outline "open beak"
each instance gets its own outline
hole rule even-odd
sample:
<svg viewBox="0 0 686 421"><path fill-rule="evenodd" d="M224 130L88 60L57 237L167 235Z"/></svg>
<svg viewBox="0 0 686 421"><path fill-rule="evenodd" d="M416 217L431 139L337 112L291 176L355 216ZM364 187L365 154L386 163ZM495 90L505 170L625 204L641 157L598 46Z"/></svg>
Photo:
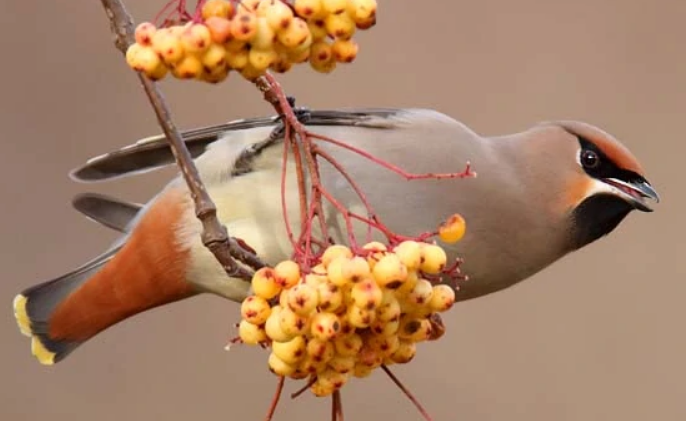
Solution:
<svg viewBox="0 0 686 421"><path fill-rule="evenodd" d="M660 200L658 193L647 181L641 180L642 181L629 182L615 178L607 178L602 180L616 189L621 197L622 197L636 209L645 212L651 212L654 210L647 204L647 200L651 200L658 204Z"/></svg>

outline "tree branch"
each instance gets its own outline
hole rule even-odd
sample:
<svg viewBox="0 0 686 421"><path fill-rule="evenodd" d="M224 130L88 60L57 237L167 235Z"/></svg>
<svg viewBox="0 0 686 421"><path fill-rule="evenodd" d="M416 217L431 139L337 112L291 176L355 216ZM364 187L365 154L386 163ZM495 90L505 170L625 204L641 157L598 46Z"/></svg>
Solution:
<svg viewBox="0 0 686 421"><path fill-rule="evenodd" d="M252 271L238 264L237 260L256 270L266 265L254 253L229 236L227 229L218 221L216 206L209 196L191 156L178 130L172 120L169 108L161 92L154 81L147 78L140 72L136 73L155 112L159 123L171 148L177 164L185 180L195 204L195 211L196 215L203 225L202 242L211 251L230 277L237 277L250 282ZM116 48L125 55L128 48L134 41L134 25L132 17L120 0L100 0L108 17Z"/></svg>

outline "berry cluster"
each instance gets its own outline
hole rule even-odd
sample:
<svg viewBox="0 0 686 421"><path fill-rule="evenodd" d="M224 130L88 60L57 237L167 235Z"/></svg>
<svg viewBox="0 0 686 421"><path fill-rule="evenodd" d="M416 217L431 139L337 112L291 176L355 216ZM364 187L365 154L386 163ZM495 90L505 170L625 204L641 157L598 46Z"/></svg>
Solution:
<svg viewBox="0 0 686 421"><path fill-rule="evenodd" d="M291 3L284 0L207 0L202 6L198 17L180 25L173 25L159 28L148 22L141 23L135 30L136 42L127 49L126 59L129 66L154 80L163 79L169 71L178 79L192 79L215 83L223 81L233 69L251 82L269 70L281 73L287 72L295 64L309 62L312 68L325 74L334 70L338 63L350 63L357 57L358 45L352 38L357 29L363 30L372 27L376 21L377 0L296 0Z"/></svg>
<svg viewBox="0 0 686 421"><path fill-rule="evenodd" d="M438 314L451 308L455 300L455 290L449 285L428 281L444 270L447 260L445 251L438 245L409 240L390 248L379 242L367 243L357 255L344 245L332 245L325 250L318 265L306 274L301 272L299 264L290 260L281 262L273 268L263 268L256 272L252 280L252 294L241 305L240 339L244 344L272 346L267 365L274 374L295 379L308 379L311 392L317 396L328 396L338 390L352 377L365 377L382 365L409 363L416 354L416 343L437 339L445 332Z"/></svg>

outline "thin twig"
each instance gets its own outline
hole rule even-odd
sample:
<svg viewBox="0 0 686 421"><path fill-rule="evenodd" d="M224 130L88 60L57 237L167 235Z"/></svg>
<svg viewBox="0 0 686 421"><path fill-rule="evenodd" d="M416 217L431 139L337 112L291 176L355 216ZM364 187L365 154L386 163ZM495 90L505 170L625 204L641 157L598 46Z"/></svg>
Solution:
<svg viewBox="0 0 686 421"><path fill-rule="evenodd" d="M344 421L343 408L341 397L340 390L336 390L333 394L332 399L332 421Z"/></svg>
<svg viewBox="0 0 686 421"><path fill-rule="evenodd" d="M283 389L285 380L285 376L280 376L278 381L276 390L271 403L269 407L267 415L265 417L265 421L271 421L279 402Z"/></svg>
<svg viewBox="0 0 686 421"><path fill-rule="evenodd" d="M147 78L140 72L136 72L138 77L155 112L159 123L165 135L180 170L185 180L195 204L196 215L203 225L202 242L211 251L230 277L236 277L249 281L252 276L252 271L238 264L236 259L254 269L258 269L266 265L254 254L243 247L234 239L230 237L228 231L218 220L216 207L206 190L191 156L178 130L172 120L169 108L161 92L154 81ZM125 54L128 48L134 41L134 21L120 0L100 0L107 15L114 38L114 43L118 50Z"/></svg>
<svg viewBox="0 0 686 421"><path fill-rule="evenodd" d="M426 410L413 395L400 381L390 370L386 365L382 365L381 367L383 370L396 385L408 398L415 406L426 421L432 421L431 417Z"/></svg>

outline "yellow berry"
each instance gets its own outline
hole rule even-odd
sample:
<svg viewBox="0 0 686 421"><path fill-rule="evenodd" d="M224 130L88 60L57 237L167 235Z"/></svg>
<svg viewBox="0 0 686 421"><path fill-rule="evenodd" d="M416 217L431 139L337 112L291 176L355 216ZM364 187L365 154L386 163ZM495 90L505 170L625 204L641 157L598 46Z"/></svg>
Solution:
<svg viewBox="0 0 686 421"><path fill-rule="evenodd" d="M180 39L185 51L195 54L199 54L205 51L209 46L211 42L211 37L209 29L204 24L192 24L184 29L184 30L181 34Z"/></svg>
<svg viewBox="0 0 686 421"><path fill-rule="evenodd" d="M311 322L311 330L313 337L322 340L331 340L341 331L341 323L338 317L332 313L321 312L314 315Z"/></svg>
<svg viewBox="0 0 686 421"><path fill-rule="evenodd" d="M266 18L262 17L258 17L256 21L256 32L254 36L250 42L252 48L263 50L272 50L273 48L274 41L276 38L275 32L268 23Z"/></svg>
<svg viewBox="0 0 686 421"><path fill-rule="evenodd" d="M405 281L407 277L407 269L396 254L388 254L384 256L376 263L372 272L375 279L379 286L383 288L396 289L400 287Z"/></svg>
<svg viewBox="0 0 686 421"><path fill-rule="evenodd" d="M370 343L366 342L363 346L358 356L358 361L362 364L372 368L377 368L382 364L384 359L379 350L375 349Z"/></svg>
<svg viewBox="0 0 686 421"><path fill-rule="evenodd" d="M287 289L291 288L299 282L300 278L300 269L299 265L295 262L291 260L287 260L279 263L274 267L274 274L276 281L282 288Z"/></svg>
<svg viewBox="0 0 686 421"><path fill-rule="evenodd" d="M370 330L375 334L381 336L389 336L396 335L399 329L400 323L400 317L398 317L394 320L388 321L384 321L380 320L377 313L376 319L370 326Z"/></svg>
<svg viewBox="0 0 686 421"><path fill-rule="evenodd" d="M373 368L366 365L360 363L356 363L356 364L353 371L353 375L358 378L363 378L367 377L371 375L373 371Z"/></svg>
<svg viewBox="0 0 686 421"><path fill-rule="evenodd" d="M312 272L304 277L304 279L303 283L314 288L316 288L321 284L327 282L327 277L324 275L320 275L319 273L315 273L314 270Z"/></svg>
<svg viewBox="0 0 686 421"><path fill-rule="evenodd" d="M168 72L168 68L164 63L160 61L160 63L153 69L145 72L145 75L150 79L155 81L163 79L167 74Z"/></svg>
<svg viewBox="0 0 686 421"><path fill-rule="evenodd" d="M287 363L281 359L272 352L268 359L268 364L271 371L275 374L279 376L289 376L295 371L296 367Z"/></svg>
<svg viewBox="0 0 686 421"><path fill-rule="evenodd" d="M439 237L442 241L449 244L457 242L461 240L465 233L466 229L466 224L464 218L458 214L454 214L441 224L438 231Z"/></svg>
<svg viewBox="0 0 686 421"><path fill-rule="evenodd" d="M374 241L364 245L363 248L364 250L368 250L369 252L367 259L370 269L374 270L373 269L377 261L386 254L387 248L384 244L376 241Z"/></svg>
<svg viewBox="0 0 686 421"><path fill-rule="evenodd" d="M333 72L337 66L337 62L333 59L333 55L328 61L322 61L314 60L312 53L310 56L310 67L317 72L327 74Z"/></svg>
<svg viewBox="0 0 686 421"><path fill-rule="evenodd" d="M296 17L291 22L288 27L277 32L277 39L282 45L289 49L294 48L307 41L307 39L311 37L307 24L303 19Z"/></svg>
<svg viewBox="0 0 686 421"><path fill-rule="evenodd" d="M343 268L344 275L349 278L351 282L356 283L362 280L370 277L371 271L367 260L360 256L356 256L346 262Z"/></svg>
<svg viewBox="0 0 686 421"><path fill-rule="evenodd" d="M383 358L389 357L397 351L399 347L399 339L397 335L388 335L384 336L378 335L373 336L369 337L367 342L371 348L372 348Z"/></svg>
<svg viewBox="0 0 686 421"><path fill-rule="evenodd" d="M400 319L400 326L398 332L398 336L402 339L418 342L428 340L431 334L431 324L429 320L425 318L414 318L405 316Z"/></svg>
<svg viewBox="0 0 686 421"><path fill-rule="evenodd" d="M327 366L327 361L318 360L307 354L302 360L298 366L297 371L311 375L316 374L325 370Z"/></svg>
<svg viewBox="0 0 686 421"><path fill-rule="evenodd" d="M264 69L257 69L248 62L244 67L239 70L240 74L247 80L253 82L257 80L260 77L264 75L265 71Z"/></svg>
<svg viewBox="0 0 686 421"><path fill-rule="evenodd" d="M346 263L349 259L349 256L340 255L332 259L327 265L327 272L328 280L334 285L341 287L346 285L352 281L345 275L343 270Z"/></svg>
<svg viewBox="0 0 686 421"><path fill-rule="evenodd" d="M252 324L245 320L242 320L239 324L239 337L241 341L245 344L250 345L256 345L260 343L266 342L268 338L264 328L263 327Z"/></svg>
<svg viewBox="0 0 686 421"><path fill-rule="evenodd" d="M326 30L324 20L308 20L307 23L314 42L321 41L327 38L328 34Z"/></svg>
<svg viewBox="0 0 686 421"><path fill-rule="evenodd" d="M279 316L279 321L281 329L289 336L303 335L309 331L310 321L308 317L300 315L296 313L288 307L282 307Z"/></svg>
<svg viewBox="0 0 686 421"><path fill-rule="evenodd" d="M171 65L177 63L184 55L183 47L178 36L174 35L172 31L167 28L162 28L153 34L152 43L152 47L163 60L166 63Z"/></svg>
<svg viewBox="0 0 686 421"><path fill-rule="evenodd" d="M281 53L274 62L270 65L270 69L277 73L286 73L292 68L293 62L291 62L286 54Z"/></svg>
<svg viewBox="0 0 686 421"><path fill-rule="evenodd" d="M343 374L350 373L354 368L357 359L352 356L346 356L336 355L328 362L328 366L335 371Z"/></svg>
<svg viewBox="0 0 686 421"><path fill-rule="evenodd" d="M339 14L330 14L324 18L325 28L328 34L332 37L340 39L349 39L354 35L356 28L355 23L348 13L341 13Z"/></svg>
<svg viewBox="0 0 686 421"><path fill-rule="evenodd" d="M433 292L430 299L428 303L429 308L433 311L438 312L444 312L448 310L452 307L455 302L455 292L453 288L448 285L444 284L441 284L433 286Z"/></svg>
<svg viewBox="0 0 686 421"><path fill-rule="evenodd" d="M347 309L346 316L347 320L350 324L356 328L364 329L370 326L375 320L376 315L374 311L369 309L353 305L349 305Z"/></svg>
<svg viewBox="0 0 686 421"><path fill-rule="evenodd" d="M347 6L347 0L322 0L322 6L325 12L329 14L337 14L341 13L345 11Z"/></svg>
<svg viewBox="0 0 686 421"><path fill-rule="evenodd" d="M241 303L241 314L242 318L252 324L261 325L265 323L271 312L271 308L268 302L263 298L256 296L249 296Z"/></svg>
<svg viewBox="0 0 686 421"><path fill-rule="evenodd" d="M203 53L201 57L201 61L204 67L210 72L217 68L224 68L226 65L226 51L224 47L220 44L215 43L211 43L207 50Z"/></svg>
<svg viewBox="0 0 686 421"><path fill-rule="evenodd" d="M332 49L333 55L337 62L344 63L350 63L354 61L357 56L359 48L358 44L352 39L336 39L332 45Z"/></svg>
<svg viewBox="0 0 686 421"><path fill-rule="evenodd" d="M202 16L205 21L212 17L216 17L229 18L233 11L233 6L231 2L227 0L207 0L203 5L201 11Z"/></svg>
<svg viewBox="0 0 686 421"><path fill-rule="evenodd" d="M212 16L205 21L205 25L206 25L210 33L211 40L215 43L220 44L224 44L232 38L231 29L231 21L225 17L218 17Z"/></svg>
<svg viewBox="0 0 686 421"><path fill-rule="evenodd" d="M262 2L268 6L262 7L264 15L266 18L271 28L276 31L287 28L290 24L294 17L293 12L286 4L279 0L275 0L271 2ZM261 12L260 7L258 7L258 14Z"/></svg>
<svg viewBox="0 0 686 421"><path fill-rule="evenodd" d="M345 374L337 372L332 369L327 369L322 372L318 374L315 384L319 383L323 386L325 390L330 390L334 391L340 389L347 381L349 377Z"/></svg>
<svg viewBox="0 0 686 421"><path fill-rule="evenodd" d="M326 363L332 359L335 354L334 346L331 341L313 338L308 341L306 349L308 354L314 361Z"/></svg>
<svg viewBox="0 0 686 421"><path fill-rule="evenodd" d="M298 365L295 370L294 372L289 375L289 378L296 380L302 380L307 378L312 374L305 371L303 371L300 365Z"/></svg>
<svg viewBox="0 0 686 421"><path fill-rule="evenodd" d="M235 52L231 52L227 50L226 59L227 66L235 70L240 70L247 66L249 61L249 52L247 49L243 49L243 50ZM281 283L277 278L276 282L280 285Z"/></svg>
<svg viewBox="0 0 686 421"><path fill-rule="evenodd" d="M251 285L254 294L268 300L272 299L281 292L281 289L275 278L273 268L264 267L255 272L252 278Z"/></svg>
<svg viewBox="0 0 686 421"><path fill-rule="evenodd" d="M384 290L383 292L382 299L380 304L376 310L376 318L381 322L385 322L396 321L400 318L401 310L400 304L393 291L389 290Z"/></svg>
<svg viewBox="0 0 686 421"><path fill-rule="evenodd" d="M305 283L300 283L295 286L286 292L288 295L288 307L296 313L305 316L309 315L318 306L318 292L316 288Z"/></svg>
<svg viewBox="0 0 686 421"><path fill-rule="evenodd" d="M360 335L354 333L346 335L342 335L335 338L334 342L334 346L337 354L341 356L345 356L352 357L356 356L359 352L363 345L363 341Z"/></svg>
<svg viewBox="0 0 686 421"><path fill-rule="evenodd" d="M396 351L391 357L391 360L399 364L404 364L409 362L413 359L416 354L416 343L406 340L400 340L398 349Z"/></svg>
<svg viewBox="0 0 686 421"><path fill-rule="evenodd" d="M306 344L305 339L301 336L297 336L287 342L272 342L272 352L282 361L290 365L296 365L303 359L306 354Z"/></svg>
<svg viewBox="0 0 686 421"><path fill-rule="evenodd" d="M246 11L239 7L238 12L231 21L231 33L234 38L240 41L250 41L255 35L257 31L257 19L256 15L250 12Z"/></svg>
<svg viewBox="0 0 686 421"><path fill-rule="evenodd" d="M333 54L331 46L326 40L322 41L314 42L310 48L310 61L320 63L325 63L332 60ZM352 257L352 252L351 255L346 257Z"/></svg>
<svg viewBox="0 0 686 421"><path fill-rule="evenodd" d="M400 287L395 290L396 293L399 298L404 296L414 289L419 279L419 274L415 271L408 271L407 277L404 283Z"/></svg>
<svg viewBox="0 0 686 421"><path fill-rule="evenodd" d="M135 39L137 43L143 46L152 46L152 40L157 29L156 29L155 25L149 22L143 22L136 26L135 33Z"/></svg>
<svg viewBox="0 0 686 421"><path fill-rule="evenodd" d="M412 290L408 292L408 293L405 299L410 304L416 306L427 306L432 297L433 291L433 285L428 280L424 279L420 279Z"/></svg>
<svg viewBox="0 0 686 421"><path fill-rule="evenodd" d="M299 16L306 19L312 19L321 18L325 16L326 12L323 7L322 0L295 0L293 5L296 13Z"/></svg>
<svg viewBox="0 0 686 421"><path fill-rule="evenodd" d="M278 305L273 307L271 313L267 319L265 326L265 330L268 337L274 341L279 342L286 342L292 339L293 335L289 334L281 327L280 314L282 308Z"/></svg>
<svg viewBox="0 0 686 421"><path fill-rule="evenodd" d="M409 241L404 241L397 245L393 250L400 260L406 267L408 271L418 270L420 265L422 256L420 243L407 240Z"/></svg>
<svg viewBox="0 0 686 421"><path fill-rule="evenodd" d="M318 306L321 311L334 313L343 305L343 293L340 287L330 282L326 282L320 284L317 288L319 298L318 302Z"/></svg>
<svg viewBox="0 0 686 421"><path fill-rule="evenodd" d="M203 71L203 67L199 57L194 54L186 54L182 59L173 66L172 71L173 75L179 79L196 79L200 77Z"/></svg>
<svg viewBox="0 0 686 421"><path fill-rule="evenodd" d="M221 66L211 69L205 68L200 78L202 80L206 82L215 84L224 81L229 75L229 69L225 66Z"/></svg>
<svg viewBox="0 0 686 421"><path fill-rule="evenodd" d="M310 55L310 51L309 47L300 51L296 50L287 52L286 54L288 58L289 61L293 63L303 63L308 60Z"/></svg>
<svg viewBox="0 0 686 421"><path fill-rule="evenodd" d="M256 48L252 48L249 52L248 57L250 65L256 70L265 71L278 58L277 53L272 49L260 50Z"/></svg>
<svg viewBox="0 0 686 421"><path fill-rule="evenodd" d="M447 256L444 250L439 246L432 244L422 244L422 262L420 266L420 270L428 274L438 274L443 270L447 262Z"/></svg>
<svg viewBox="0 0 686 421"><path fill-rule="evenodd" d="M353 18L355 22L366 22L373 18L375 18L377 10L377 4L376 0L348 0L348 4L347 11L349 15Z"/></svg>
<svg viewBox="0 0 686 421"><path fill-rule="evenodd" d="M353 285L350 295L352 303L356 306L368 309L369 310L375 310L381 303L383 294L381 289L373 279L369 278Z"/></svg>
<svg viewBox="0 0 686 421"><path fill-rule="evenodd" d="M327 248L322 255L321 262L326 269L332 261L340 256L343 256L347 258L352 258L353 254L349 247L342 245L335 244L337 245L332 245Z"/></svg>

